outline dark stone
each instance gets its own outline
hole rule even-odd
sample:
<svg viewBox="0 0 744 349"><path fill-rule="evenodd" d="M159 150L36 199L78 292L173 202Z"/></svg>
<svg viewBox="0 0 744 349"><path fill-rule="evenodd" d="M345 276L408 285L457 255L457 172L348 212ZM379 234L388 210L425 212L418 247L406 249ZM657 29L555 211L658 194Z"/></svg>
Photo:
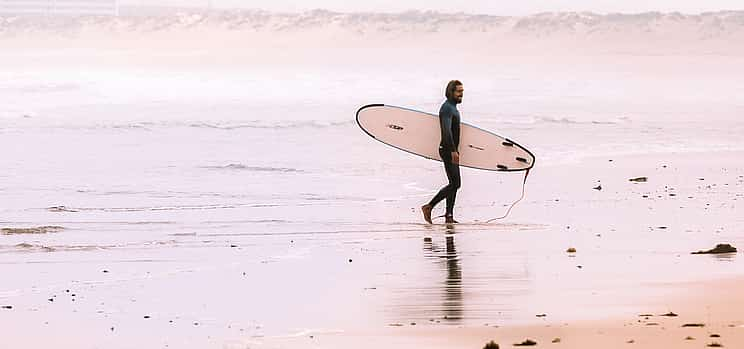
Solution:
<svg viewBox="0 0 744 349"><path fill-rule="evenodd" d="M515 346L534 346L538 343L530 339L526 339L526 340L520 343L518 343L512 344Z"/></svg>
<svg viewBox="0 0 744 349"><path fill-rule="evenodd" d="M483 348L484 349L499 349L499 345L492 340L493 341L488 342Z"/></svg>
<svg viewBox="0 0 744 349"><path fill-rule="evenodd" d="M731 245L729 244L718 244L715 248L705 251L692 252L692 254L715 254L732 253L736 253L737 249Z"/></svg>

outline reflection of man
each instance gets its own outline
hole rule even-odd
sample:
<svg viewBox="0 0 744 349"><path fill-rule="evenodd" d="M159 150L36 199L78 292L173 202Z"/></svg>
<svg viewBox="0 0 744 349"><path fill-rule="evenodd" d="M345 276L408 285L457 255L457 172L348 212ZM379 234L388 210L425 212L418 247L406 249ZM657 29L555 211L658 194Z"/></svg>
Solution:
<svg viewBox="0 0 744 349"><path fill-rule="evenodd" d="M441 200L446 199L446 206L445 219L446 223L457 223L453 217L453 210L457 191L460 187L461 183L459 165L459 154L458 149L460 134L460 115L456 105L462 102L464 90L462 83L457 80L453 80L448 83L445 92L446 100L441 107L439 113L441 135L441 139L439 147L439 153L441 158L444 163L445 170L449 183L439 191L429 203L421 207L426 222L431 223L431 211Z"/></svg>
<svg viewBox="0 0 744 349"><path fill-rule="evenodd" d="M432 257L445 260L447 275L443 288L443 294L444 298L442 308L445 315L444 319L455 321L462 320L463 314L462 271L459 262L459 258L456 250L453 236L446 236L446 249L443 251L431 242L425 242L424 249L432 253L427 257Z"/></svg>

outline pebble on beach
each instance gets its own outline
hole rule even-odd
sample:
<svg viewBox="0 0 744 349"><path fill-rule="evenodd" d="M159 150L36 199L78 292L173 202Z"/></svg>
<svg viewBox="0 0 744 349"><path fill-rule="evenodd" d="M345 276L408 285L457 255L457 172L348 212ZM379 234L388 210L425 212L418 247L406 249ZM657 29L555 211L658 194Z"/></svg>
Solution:
<svg viewBox="0 0 744 349"><path fill-rule="evenodd" d="M692 254L715 254L732 253L736 253L737 249L731 245L729 244L718 244L715 248L705 251L692 252Z"/></svg>
<svg viewBox="0 0 744 349"><path fill-rule="evenodd" d="M492 340L493 341L488 342L483 348L484 349L499 349L499 345Z"/></svg>
<svg viewBox="0 0 744 349"><path fill-rule="evenodd" d="M529 339L526 339L526 340L520 343L518 343L512 344L515 346L533 346L537 345L537 342L533 340Z"/></svg>

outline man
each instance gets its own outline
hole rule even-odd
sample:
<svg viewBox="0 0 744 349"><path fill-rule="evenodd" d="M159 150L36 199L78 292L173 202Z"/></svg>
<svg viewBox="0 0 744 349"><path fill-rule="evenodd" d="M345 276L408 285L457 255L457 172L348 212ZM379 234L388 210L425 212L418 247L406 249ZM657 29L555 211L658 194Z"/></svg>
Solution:
<svg viewBox="0 0 744 349"><path fill-rule="evenodd" d="M421 207L426 222L432 224L431 215L432 210L441 200L446 199L446 204L445 223L457 223L453 217L453 212L457 190L460 188L461 183L459 165L459 154L458 150L460 134L460 115L456 105L462 102L464 90L462 83L457 80L452 80L447 85L445 92L446 100L441 107L439 113L441 136L439 151L440 156L443 161L445 170L449 183L439 191L429 203Z"/></svg>

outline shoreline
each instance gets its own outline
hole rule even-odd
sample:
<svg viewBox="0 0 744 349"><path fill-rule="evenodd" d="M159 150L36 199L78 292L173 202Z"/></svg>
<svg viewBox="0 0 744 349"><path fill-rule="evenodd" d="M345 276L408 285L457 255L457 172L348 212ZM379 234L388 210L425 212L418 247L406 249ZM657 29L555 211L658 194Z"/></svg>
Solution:
<svg viewBox="0 0 744 349"><path fill-rule="evenodd" d="M438 348L481 348L492 339L503 348L509 348L528 339L536 341L536 347L577 348L699 348L715 342L729 348L737 348L744 345L744 314L739 311L744 308L744 276L727 279L719 279L701 283L684 283L668 286L677 290L681 287L689 287L687 295L678 295L666 300L667 306L656 302L656 306L647 306L647 312L639 314L569 322L536 321L531 325L483 326L437 326L424 324L393 327L378 330L335 333L324 332L308 333L290 338L273 338L253 342L256 348L303 348L308 347L331 348L346 348L351 346L361 348L406 348L415 347Z"/></svg>
<svg viewBox="0 0 744 349"><path fill-rule="evenodd" d="M368 180L370 175L337 175L337 196L307 196L313 200L271 200L272 205L244 205L251 193L247 188L228 208L179 210L175 202L191 208L216 199L192 198L188 187L180 190L189 197L171 196L151 202L131 194L103 195L78 193L77 204L62 195L27 207L92 207L96 210L17 210L17 222L35 222L20 226L4 223L0 228L18 229L57 225L67 229L43 234L0 235L0 274L4 275L0 305L14 308L0 310L0 327L13 329L2 340L11 347L44 348L51 346L126 348L165 345L184 348L299 348L372 347L481 348L492 339L507 348L528 338L539 342L537 347L616 348L703 347L715 340L730 348L741 344L744 320L738 317L744 293L741 256L722 257L689 255L725 242L743 249L742 218L737 214L744 180L740 152L732 152L598 156L565 166L536 168L528 180L527 196L503 223L492 225L463 224L453 230L420 224L419 202L442 183L441 165L400 159L402 166L379 170L382 185ZM457 210L465 221L503 213L500 205L518 197L522 176L499 176L467 170ZM277 174L276 183L324 184L297 172ZM242 185L246 172L230 172L212 178ZM227 189L216 181L200 184L218 194ZM394 200L366 200L382 194L396 195ZM175 210L127 210L164 205ZM682 322L707 324L702 328L681 328ZM644 183L629 182L629 178L648 176ZM143 183L134 183L135 194L141 192ZM286 198L297 189L287 184ZM670 312L680 315L674 318L657 316ZM578 249L574 256L567 253L569 246ZM401 194L413 177L417 182ZM637 316L646 312L655 315L647 319ZM210 173L197 172L199 181Z"/></svg>

